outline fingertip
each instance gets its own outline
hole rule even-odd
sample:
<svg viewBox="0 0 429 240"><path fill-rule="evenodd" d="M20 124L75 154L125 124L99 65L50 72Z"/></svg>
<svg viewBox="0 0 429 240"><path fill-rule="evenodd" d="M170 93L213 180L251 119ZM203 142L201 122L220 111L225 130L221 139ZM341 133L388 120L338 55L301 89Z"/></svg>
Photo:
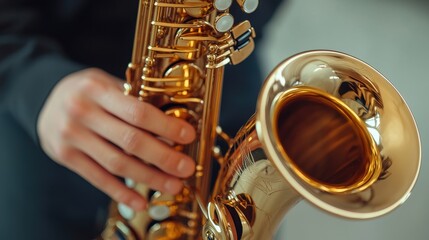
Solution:
<svg viewBox="0 0 429 240"><path fill-rule="evenodd" d="M190 143L195 139L196 135L195 129L191 126L190 125L186 125L181 128L179 136L182 142L185 143Z"/></svg>
<svg viewBox="0 0 429 240"><path fill-rule="evenodd" d="M192 175L194 173L195 169L195 163L192 159L186 158L184 158L180 160L177 166L177 168L178 176L183 177L188 177Z"/></svg>

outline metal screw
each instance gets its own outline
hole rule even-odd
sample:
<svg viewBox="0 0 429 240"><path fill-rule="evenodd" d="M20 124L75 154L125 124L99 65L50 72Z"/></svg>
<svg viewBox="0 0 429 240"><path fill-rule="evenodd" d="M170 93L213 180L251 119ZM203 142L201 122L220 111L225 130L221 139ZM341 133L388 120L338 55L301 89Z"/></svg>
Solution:
<svg viewBox="0 0 429 240"><path fill-rule="evenodd" d="M208 230L205 235L206 239L209 240L215 240L215 237L213 232L209 230Z"/></svg>

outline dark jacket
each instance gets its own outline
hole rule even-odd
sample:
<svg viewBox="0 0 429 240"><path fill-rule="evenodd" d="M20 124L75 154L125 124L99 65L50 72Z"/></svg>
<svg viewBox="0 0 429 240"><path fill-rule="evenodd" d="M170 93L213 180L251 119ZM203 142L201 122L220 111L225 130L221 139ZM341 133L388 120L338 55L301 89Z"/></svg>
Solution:
<svg viewBox="0 0 429 240"><path fill-rule="evenodd" d="M36 125L39 112L51 90L59 80L68 74L87 67L98 67L122 78L126 66L130 59L138 0L0 0L0 192L0 239L90 239L97 235L105 223L109 198L86 182L76 174L50 160L40 148L36 131ZM221 121L231 134L254 112L254 106L259 89L261 78L254 55L243 64L228 67L224 87L224 94ZM261 8L250 17L256 20L256 28L261 29L262 24L267 21L278 1L261 1Z"/></svg>

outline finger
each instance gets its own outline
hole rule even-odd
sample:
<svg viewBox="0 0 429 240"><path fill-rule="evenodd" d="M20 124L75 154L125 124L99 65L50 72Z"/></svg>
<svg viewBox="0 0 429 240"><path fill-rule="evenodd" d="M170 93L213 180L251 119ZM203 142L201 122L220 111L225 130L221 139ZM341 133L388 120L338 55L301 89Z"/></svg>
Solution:
<svg viewBox="0 0 429 240"><path fill-rule="evenodd" d="M130 178L138 182L144 183L150 188L165 192L172 194L176 194L182 189L183 185L181 180L165 173L138 160L131 156L124 153L111 144L105 141L95 134L88 131L83 131L73 143L81 150L109 172L118 176Z"/></svg>
<svg viewBox="0 0 429 240"><path fill-rule="evenodd" d="M145 198L133 190L127 187L120 181L87 156L81 152L75 151L71 156L70 160L63 163L68 168L77 173L91 184L105 193L111 198L117 202L122 203L132 208L137 211L141 211L147 208L147 202Z"/></svg>
<svg viewBox="0 0 429 240"><path fill-rule="evenodd" d="M165 113L152 105L144 102L138 101L135 97L129 96L125 96L123 93L112 88L108 90L108 91L103 98L95 98L94 100L99 104L107 111L121 119L139 128L142 128L155 134L161 136L179 143L185 144L193 141L195 137L195 131L193 127L185 121L174 117L165 115Z"/></svg>
<svg viewBox="0 0 429 240"><path fill-rule="evenodd" d="M176 151L162 141L147 133L141 130L131 126L99 109L94 108L83 122L87 127L91 129L99 135L113 143L121 148L126 152L146 161L147 162L153 164L165 172L178 177L189 177L194 172L195 164L193 160L188 156L180 152ZM103 119L103 121L99 121L99 119Z"/></svg>

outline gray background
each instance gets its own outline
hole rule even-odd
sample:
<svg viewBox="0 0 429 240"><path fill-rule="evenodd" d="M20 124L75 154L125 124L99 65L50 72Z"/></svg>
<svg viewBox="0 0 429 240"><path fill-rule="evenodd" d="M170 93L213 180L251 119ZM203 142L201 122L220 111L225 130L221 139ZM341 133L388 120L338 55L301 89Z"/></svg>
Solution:
<svg viewBox="0 0 429 240"><path fill-rule="evenodd" d="M413 112L420 131L422 146L422 166L417 184L407 202L390 214L374 220L354 221L337 218L322 212L309 204L302 201L288 213L277 235L277 239L299 240L314 239L336 239L359 240L364 239L385 240L420 240L429 239L429 193L427 185L429 181L429 169L426 157L429 129L426 124L429 120L428 108L429 104L429 1L405 0L290 0L279 8L268 28L264 29L266 40L256 48L263 63L266 74L283 59L301 51L313 49L332 49L348 53L365 61L377 69L391 81L405 99Z"/></svg>

